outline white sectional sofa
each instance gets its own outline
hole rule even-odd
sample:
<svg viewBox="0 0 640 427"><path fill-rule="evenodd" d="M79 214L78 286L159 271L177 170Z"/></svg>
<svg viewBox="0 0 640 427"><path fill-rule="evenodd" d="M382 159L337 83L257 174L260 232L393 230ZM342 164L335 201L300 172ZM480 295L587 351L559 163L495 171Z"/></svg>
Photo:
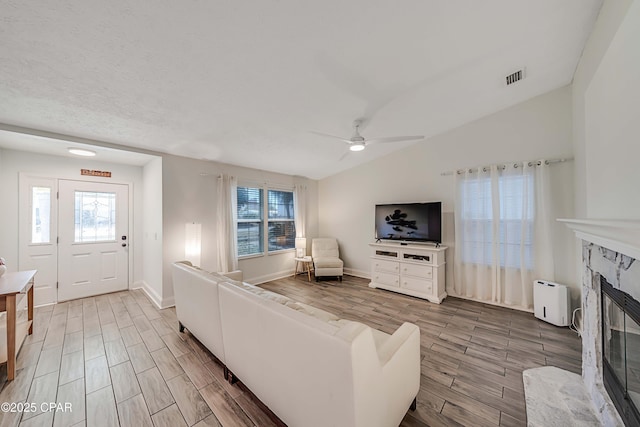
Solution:
<svg viewBox="0 0 640 427"><path fill-rule="evenodd" d="M332 314L258 287L176 263L174 267L174 287L178 320L206 346L266 405L288 426L387 427L399 425L410 406L415 409L415 400L420 384L420 334L417 325L405 323L390 335L357 322L341 319Z"/></svg>
<svg viewBox="0 0 640 427"><path fill-rule="evenodd" d="M181 261L172 264L172 277L174 285L174 292L176 307L176 313L180 323L180 332L185 327L223 363L225 362L218 296L218 283L231 279L242 281L242 272L238 271L222 274L208 272L193 266L187 261Z"/></svg>

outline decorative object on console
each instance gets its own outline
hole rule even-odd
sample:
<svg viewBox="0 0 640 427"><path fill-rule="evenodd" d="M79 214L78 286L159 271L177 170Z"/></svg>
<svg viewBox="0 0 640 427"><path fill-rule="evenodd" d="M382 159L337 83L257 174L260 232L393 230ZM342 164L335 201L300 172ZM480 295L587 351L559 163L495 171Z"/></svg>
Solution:
<svg viewBox="0 0 640 427"><path fill-rule="evenodd" d="M5 259L1 257L0 258L0 278L7 270L7 268L5 263Z"/></svg>
<svg viewBox="0 0 640 427"><path fill-rule="evenodd" d="M186 223L185 228L185 259L191 262L193 265L200 266L201 260L201 224L197 223Z"/></svg>

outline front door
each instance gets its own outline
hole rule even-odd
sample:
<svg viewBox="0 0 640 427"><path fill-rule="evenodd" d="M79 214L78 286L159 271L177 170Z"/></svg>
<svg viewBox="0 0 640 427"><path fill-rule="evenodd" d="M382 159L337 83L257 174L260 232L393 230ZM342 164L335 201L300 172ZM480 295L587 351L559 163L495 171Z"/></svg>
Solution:
<svg viewBox="0 0 640 427"><path fill-rule="evenodd" d="M59 180L58 220L59 234L58 257L58 301L62 301L128 289L128 186L121 184L100 183L81 181Z"/></svg>

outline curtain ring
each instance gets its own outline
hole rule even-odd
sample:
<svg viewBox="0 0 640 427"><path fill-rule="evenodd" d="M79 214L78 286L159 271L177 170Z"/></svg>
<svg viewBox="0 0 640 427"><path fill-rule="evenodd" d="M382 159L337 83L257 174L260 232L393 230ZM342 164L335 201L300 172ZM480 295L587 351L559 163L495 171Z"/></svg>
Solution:
<svg viewBox="0 0 640 427"><path fill-rule="evenodd" d="M545 160L544 163L545 165L549 165L549 163L550 165L549 160Z"/></svg>
<svg viewBox="0 0 640 427"><path fill-rule="evenodd" d="M487 172L487 167L483 167L482 170L482 172Z"/></svg>
<svg viewBox="0 0 640 427"><path fill-rule="evenodd" d="M537 161L536 164L538 166L539 166L543 163L541 161Z"/></svg>
<svg viewBox="0 0 640 427"><path fill-rule="evenodd" d="M513 167L517 169L519 166L519 164L518 163L514 163L513 166Z"/></svg>

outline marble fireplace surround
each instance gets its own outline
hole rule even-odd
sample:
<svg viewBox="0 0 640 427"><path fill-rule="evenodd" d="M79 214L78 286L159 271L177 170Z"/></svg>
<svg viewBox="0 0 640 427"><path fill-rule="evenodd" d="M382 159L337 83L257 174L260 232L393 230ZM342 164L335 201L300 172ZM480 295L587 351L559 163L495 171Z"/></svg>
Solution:
<svg viewBox="0 0 640 427"><path fill-rule="evenodd" d="M610 426L623 425L621 420L603 385L602 350L602 323L600 310L601 298L599 277L603 275L612 286L625 292L640 300L640 221L626 220L558 219L575 232L576 236L582 240L582 266L581 270L582 292L582 382L601 425Z"/></svg>

